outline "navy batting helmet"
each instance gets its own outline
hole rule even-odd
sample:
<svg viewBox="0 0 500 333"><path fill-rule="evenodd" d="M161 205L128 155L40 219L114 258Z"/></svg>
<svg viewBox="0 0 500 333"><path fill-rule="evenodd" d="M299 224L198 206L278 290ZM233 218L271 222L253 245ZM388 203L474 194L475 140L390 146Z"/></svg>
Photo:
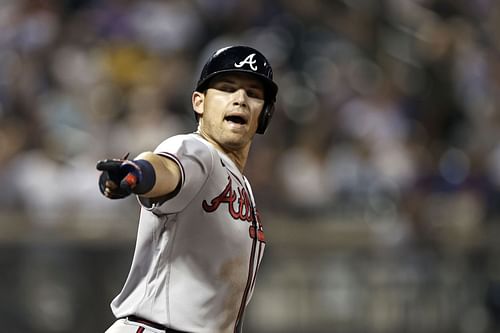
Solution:
<svg viewBox="0 0 500 333"><path fill-rule="evenodd" d="M233 72L239 72L248 73L254 75L263 83L265 92L265 101L263 109L259 117L259 124L256 132L260 135L264 133L273 115L278 87L273 80L273 71L267 59L257 50L247 46L228 46L220 49L213 53L204 66L196 87L196 91L201 92L207 89L210 80L219 74Z"/></svg>

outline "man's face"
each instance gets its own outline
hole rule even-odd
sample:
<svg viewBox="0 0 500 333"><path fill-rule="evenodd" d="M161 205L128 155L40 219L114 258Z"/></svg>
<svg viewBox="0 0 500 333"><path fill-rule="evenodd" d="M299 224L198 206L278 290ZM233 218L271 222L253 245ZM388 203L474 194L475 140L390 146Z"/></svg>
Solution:
<svg viewBox="0 0 500 333"><path fill-rule="evenodd" d="M257 130L259 114L262 110L264 103L264 88L262 83L257 79L250 75L242 73L230 73L217 76L210 84L205 94L195 92L193 95L193 108L200 116L200 132L206 137L219 145L226 150L233 150L240 149L249 145Z"/></svg>

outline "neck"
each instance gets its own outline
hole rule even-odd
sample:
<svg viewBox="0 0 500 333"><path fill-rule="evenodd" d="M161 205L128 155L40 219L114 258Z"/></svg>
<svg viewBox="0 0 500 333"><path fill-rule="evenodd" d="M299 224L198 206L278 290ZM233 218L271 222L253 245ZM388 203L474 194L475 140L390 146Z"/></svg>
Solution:
<svg viewBox="0 0 500 333"><path fill-rule="evenodd" d="M240 148L236 148L226 147L220 144L208 136L204 135L202 131L198 131L197 133L206 140L215 146L216 149L222 152L228 156L235 164L239 171L243 174L244 169L246 164L250 148L250 143Z"/></svg>
<svg viewBox="0 0 500 333"><path fill-rule="evenodd" d="M241 173L243 174L244 169L247 161L249 149L249 146L244 149L246 151L232 151L234 150L228 151L229 150L220 149L222 151L233 161ZM219 149L217 145L216 147Z"/></svg>

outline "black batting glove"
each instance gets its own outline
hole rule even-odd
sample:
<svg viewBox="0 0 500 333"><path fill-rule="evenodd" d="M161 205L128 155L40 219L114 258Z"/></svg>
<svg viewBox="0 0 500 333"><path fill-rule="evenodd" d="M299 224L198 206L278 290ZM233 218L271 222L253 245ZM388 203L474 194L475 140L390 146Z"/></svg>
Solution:
<svg viewBox="0 0 500 333"><path fill-rule="evenodd" d="M97 170L102 171L102 172L99 178L99 189L103 195L111 199L120 199L129 196L133 191L139 181L143 177L140 168L133 161L127 160L125 155L125 159L107 159L98 161L96 166Z"/></svg>

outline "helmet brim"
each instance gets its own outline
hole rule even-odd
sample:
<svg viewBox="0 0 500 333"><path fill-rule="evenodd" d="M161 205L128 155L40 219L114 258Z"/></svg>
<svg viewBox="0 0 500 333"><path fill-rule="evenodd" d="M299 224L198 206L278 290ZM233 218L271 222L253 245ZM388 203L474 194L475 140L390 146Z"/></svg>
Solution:
<svg viewBox="0 0 500 333"><path fill-rule="evenodd" d="M266 101L273 102L275 101L278 90L277 84L266 76L262 74L250 70L242 69L238 69L233 68L229 69L223 69L212 73L208 75L202 80L197 84L195 91L204 92L208 87L211 81L222 74L231 73L243 73L248 74L259 79L263 83L265 92L265 96Z"/></svg>

